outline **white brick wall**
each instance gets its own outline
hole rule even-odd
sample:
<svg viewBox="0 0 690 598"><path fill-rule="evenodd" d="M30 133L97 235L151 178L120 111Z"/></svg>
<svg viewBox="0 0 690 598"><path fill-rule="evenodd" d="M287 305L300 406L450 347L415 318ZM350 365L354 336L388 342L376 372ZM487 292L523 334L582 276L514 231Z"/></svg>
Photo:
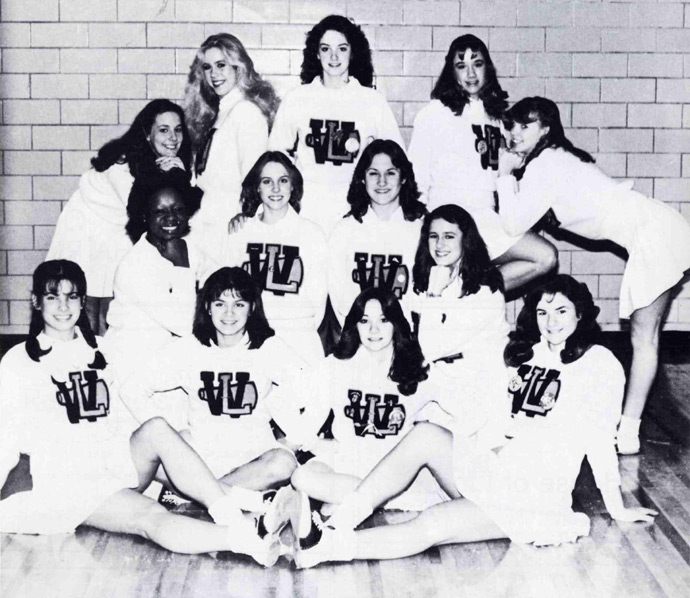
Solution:
<svg viewBox="0 0 690 598"><path fill-rule="evenodd" d="M511 101L529 94L544 94L557 101L572 140L594 153L600 166L612 176L634 178L638 189L664 200L690 220L690 23L690 2L635 0L570 1L466 0L109 0L0 0L0 333L25 332L29 312L27 298L32 268L44 257L62 202L69 198L93 154L105 141L124 130L148 99L163 96L181 99L187 70L198 44L209 34L228 30L244 40L258 68L283 91L297 84L305 31L323 16L333 13L348 15L363 25L372 46L379 89L386 94L408 140L415 114L427 100L451 39L469 31L486 40ZM572 273L589 284L602 309L605 327L618 328L617 296L624 264L621 258L605 250L590 252L558 240L562 271ZM688 284L671 307L667 328L690 329L690 288Z"/></svg>

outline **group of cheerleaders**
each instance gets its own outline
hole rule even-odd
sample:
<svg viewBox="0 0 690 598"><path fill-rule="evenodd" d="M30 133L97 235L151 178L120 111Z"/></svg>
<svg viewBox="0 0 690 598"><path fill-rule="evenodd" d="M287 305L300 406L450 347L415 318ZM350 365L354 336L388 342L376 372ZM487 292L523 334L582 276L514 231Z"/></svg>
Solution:
<svg viewBox="0 0 690 598"><path fill-rule="evenodd" d="M33 488L0 501L0 531L18 533L72 532L79 524L143 536L169 550L187 553L230 551L247 554L267 567L292 548L299 567L323 562L403 557L440 544L502 538L538 545L567 543L589 533L588 516L573 511L571 492L586 455L609 514L620 521L652 521L654 510L623 506L616 453L637 453L639 420L657 369L659 327L673 290L690 266L690 228L676 211L607 177L565 135L557 106L547 98L526 98L509 107L486 46L471 34L453 40L429 104L418 113L407 154L391 109L373 87L372 52L360 27L334 14L322 20L307 35L300 85L279 102L273 88L257 74L241 41L229 34L212 35L201 46L191 66L183 109L168 100L150 101L124 135L101 148L60 217L48 259L34 271L29 339L8 352L0 364L0 486L23 453L30 454ZM620 316L631 320L633 359L627 386L621 364L598 340L597 308L585 284L553 272L557 265L556 248L531 230L538 224L620 244L629 254L621 291ZM184 516L143 494L153 480L207 508L211 521ZM406 523L356 529L380 505L421 511ZM504 294L532 282L512 333L506 321ZM292 526L293 548L280 547L286 525Z"/></svg>

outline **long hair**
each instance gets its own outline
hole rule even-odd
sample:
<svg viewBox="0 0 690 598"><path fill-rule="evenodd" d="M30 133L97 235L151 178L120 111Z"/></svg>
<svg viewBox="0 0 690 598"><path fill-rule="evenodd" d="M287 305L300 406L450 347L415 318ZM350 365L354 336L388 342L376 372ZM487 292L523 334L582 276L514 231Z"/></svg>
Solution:
<svg viewBox="0 0 690 598"><path fill-rule="evenodd" d="M431 94L431 99L438 99L456 115L461 115L469 101L469 95L456 80L454 63L458 52L462 55L468 50L481 53L486 65L486 79L485 84L479 93L479 97L482 101L487 114L494 119L501 119L508 106L507 100L508 95L501 87L498 81L496 69L484 42L472 34L465 34L453 40L445 58L444 66Z"/></svg>
<svg viewBox="0 0 690 598"><path fill-rule="evenodd" d="M240 201L242 212L245 216L253 217L262 202L258 189L264 167L269 163L273 162L281 164L286 170L292 186L292 190L289 203L299 214L303 192L303 178L300 172L286 155L279 151L265 151L257 160L243 180Z"/></svg>
<svg viewBox="0 0 690 598"><path fill-rule="evenodd" d="M179 105L166 99L155 99L150 102L138 113L128 131L120 137L106 143L98 152L97 156L91 159L91 163L95 170L102 173L116 163L122 164L127 163L132 176L136 177L156 172L158 168L156 164L156 156L147 139L157 116L164 113L172 112L178 115L183 129L183 138L178 155L189 173L191 166L191 144L189 132L186 125L184 112Z"/></svg>
<svg viewBox="0 0 690 598"><path fill-rule="evenodd" d="M454 204L449 204L438 207L426 216L421 231L413 269L414 291L419 294L426 292L431 268L436 264L429 251L429 233L432 222L438 219L457 225L461 233L461 259L459 274L462 280L461 296L472 295L479 291L481 286L487 285L493 293L497 290L503 291L503 282L500 272L492 264L485 244L477 229L475 222L466 210Z"/></svg>
<svg viewBox="0 0 690 598"><path fill-rule="evenodd" d="M61 281L67 281L72 284L73 290L80 298L82 305L77 324L86 343L94 349L94 361L87 366L92 369L104 369L107 363L103 355L99 350L96 339L89 322L84 305L87 291L86 280L84 273L78 264L69 260L60 259L47 261L40 264L33 273L32 296L32 308L29 335L25 345L26 352L33 361L39 362L41 357L49 353L52 349L42 350L37 337L44 330L44 322L40 307L42 298L48 294L58 294Z"/></svg>
<svg viewBox="0 0 690 598"><path fill-rule="evenodd" d="M394 167L400 171L401 185L399 201L405 219L412 222L426 214L426 206L418 200L420 194L418 190L412 165L402 148L393 140L376 139L367 145L355 167L347 196L347 200L351 207L350 213L360 224L369 207L371 200L366 190L365 179L366 171L371 165L375 156L383 153L389 157Z"/></svg>
<svg viewBox="0 0 690 598"><path fill-rule="evenodd" d="M145 177L140 177L135 180L129 195L127 207L128 221L125 227L125 232L135 244L147 230L146 218L150 207L150 202L161 190L173 190L181 197L186 209L189 218L199 209L203 193L198 187L192 187L187 176L187 173L176 167L166 172L157 172Z"/></svg>
<svg viewBox="0 0 690 598"><path fill-rule="evenodd" d="M515 174L519 181L529 163L537 157L547 148L560 148L572 154L585 163L594 163L594 159L590 154L583 150L574 146L571 141L566 138L557 105L552 101L546 98L536 96L524 98L511 107L506 113L504 119L509 130L514 123L527 124L538 121L543 128L548 127L548 132L540 139L535 147L526 158L523 166Z"/></svg>
<svg viewBox="0 0 690 598"><path fill-rule="evenodd" d="M530 360L534 355L533 346L539 342L541 337L537 322L536 307L543 296L552 297L559 292L573 303L579 319L576 329L566 341L565 347L560 353L561 361L566 364L576 361L598 340L601 330L596 320L600 310L594 303L592 296L586 284L578 281L568 275L560 274L535 288L524 297L524 304L517 318L515 331L510 333L510 339L504 351L504 358L507 365L515 367Z"/></svg>
<svg viewBox="0 0 690 598"><path fill-rule="evenodd" d="M333 354L337 359L346 360L353 357L361 345L361 341L357 327L358 322L362 319L367 302L371 300L379 301L383 314L393 325L393 360L387 377L398 385L398 390L404 395L410 395L416 392L418 384L428 378L428 369L421 348L416 338L412 333L410 326L395 295L387 289L372 287L361 292L354 301L345 319L341 336L335 347Z"/></svg>
<svg viewBox="0 0 690 598"><path fill-rule="evenodd" d="M255 349L260 348L266 339L274 336L275 332L270 326L266 318L261 297L261 289L249 274L241 268L235 267L223 267L209 276L197 297L193 327L193 334L202 345L209 346L216 343L216 330L213 325L209 311L212 302L216 300L226 291L231 291L250 304L250 311L245 329L249 339L249 349Z"/></svg>
<svg viewBox="0 0 690 598"><path fill-rule="evenodd" d="M347 40L351 48L351 54L348 75L357 79L360 84L365 87L373 87L374 71L369 43L362 29L348 18L338 15L329 15L316 24L307 34L305 46L303 50L303 61L300 76L302 84L309 84L317 77L322 77L323 71L319 58L319 44L324 34L330 30L341 33Z"/></svg>
<svg viewBox="0 0 690 598"><path fill-rule="evenodd" d="M220 100L213 89L209 87L204 76L203 68L205 51L217 47L237 72L237 84L246 98L257 106L271 125L279 103L278 97L272 85L261 77L256 71L253 63L242 43L238 38L228 33L219 33L208 37L201 45L191 65L185 90L185 98L183 103L194 151L198 152L200 145L204 142L206 134L213 125L218 114Z"/></svg>

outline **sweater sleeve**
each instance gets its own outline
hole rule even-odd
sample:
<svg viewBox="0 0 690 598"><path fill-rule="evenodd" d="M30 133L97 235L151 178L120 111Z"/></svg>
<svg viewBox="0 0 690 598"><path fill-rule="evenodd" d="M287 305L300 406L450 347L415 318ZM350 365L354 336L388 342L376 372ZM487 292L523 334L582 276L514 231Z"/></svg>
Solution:
<svg viewBox="0 0 690 598"><path fill-rule="evenodd" d="M428 195L431 182L431 167L433 156L433 151L435 147L434 140L434 128L425 116L424 112L420 112L415 119L408 155L413 165L415 177L420 194L420 201L428 204Z"/></svg>
<svg viewBox="0 0 690 598"><path fill-rule="evenodd" d="M22 397L22 373L20 368L15 366L14 354L7 354L0 364L0 437L2 441L0 445L0 490L4 485L10 472L18 462L22 446L22 439L27 438L28 434L23 425L24 419L21 409L26 403L26 397Z"/></svg>
<svg viewBox="0 0 690 598"><path fill-rule="evenodd" d="M314 306L315 320L315 324L314 328L317 329L323 319L325 312L328 295L328 246L325 237L321 231L316 231L319 233L313 235L315 261L313 262L312 277L312 292L311 296Z"/></svg>
<svg viewBox="0 0 690 598"><path fill-rule="evenodd" d="M345 262L348 250L347 227L347 219L341 221L336 227L329 238L328 245L328 258L329 262L327 275L328 281L328 293L336 316L341 326L343 326L345 315L349 312L350 304L347 291L348 287L348 282L347 277L349 273L343 266Z"/></svg>
<svg viewBox="0 0 690 598"><path fill-rule="evenodd" d="M405 151L405 145L401 135L397 121L386 99L380 94L380 103L378 119L377 132L378 138L383 139L389 139L395 141Z"/></svg>
<svg viewBox="0 0 690 598"><path fill-rule="evenodd" d="M292 100L289 93L281 103L276 114L269 138L268 145L270 150L274 150L281 151L287 154L291 152L296 145L297 137L297 122L292 113Z"/></svg>
<svg viewBox="0 0 690 598"><path fill-rule="evenodd" d="M125 208L126 208L133 183L133 178L130 173L128 164L116 164L107 169L106 173L107 179L112 187L115 194Z"/></svg>
<svg viewBox="0 0 690 598"><path fill-rule="evenodd" d="M248 101L238 105L234 110L238 113L231 116L237 119L236 139L237 145L237 154L239 158L239 169L242 181L256 161L266 150L268 146L268 123L258 107Z"/></svg>

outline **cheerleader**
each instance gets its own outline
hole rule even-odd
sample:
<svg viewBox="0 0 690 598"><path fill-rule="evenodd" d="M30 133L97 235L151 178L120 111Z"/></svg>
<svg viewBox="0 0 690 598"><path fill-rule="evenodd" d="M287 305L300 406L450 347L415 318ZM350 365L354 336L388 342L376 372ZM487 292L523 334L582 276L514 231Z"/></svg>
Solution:
<svg viewBox="0 0 690 598"><path fill-rule="evenodd" d="M626 393L625 405L618 433L618 451L625 455L639 452L639 427L641 415L658 368L658 347L660 327L674 288L690 267L690 228L678 213L661 202L644 196L632 190L632 182L618 183L600 171L589 154L573 145L565 136L556 104L545 98L534 97L521 100L507 112L507 118L511 121L512 151L503 153L499 162L498 190L503 222L509 233L518 234L527 230L550 212L561 228L590 239L608 239L624 247L629 255L622 283L619 313L621 318L630 319L633 357Z"/></svg>
<svg viewBox="0 0 690 598"><path fill-rule="evenodd" d="M307 362L314 364L325 355L317 330L324 316L327 294L326 272L327 264L327 249L324 234L318 226L299 215L304 182L300 173L283 152L271 151L263 154L249 172L243 182L241 200L242 210L245 220L241 230L222 239L225 246L223 263L244 268L263 290L263 303L269 323Z"/></svg>
<svg viewBox="0 0 690 598"><path fill-rule="evenodd" d="M192 140L195 157L195 184L205 192L202 207L194 222L195 236L204 237L209 227L226 230L230 219L238 213L241 183L252 166L267 147L269 127L277 108L278 100L273 87L256 72L252 61L239 39L227 32L209 36L201 46L190 68L185 94L184 107Z"/></svg>
<svg viewBox="0 0 690 598"><path fill-rule="evenodd" d="M305 180L302 215L320 225L327 234L346 211L346 196L356 162L363 148L374 139L387 138L403 144L396 120L384 97L373 89L373 69L369 43L359 27L343 16L330 15L317 24L307 35L301 72L302 86L288 93L279 108L269 141L269 148L291 153Z"/></svg>
<svg viewBox="0 0 690 598"><path fill-rule="evenodd" d="M65 259L41 263L33 275L32 316L28 341L11 349L0 363L0 404L3 416L0 422L0 488L22 453L30 455L33 490L14 494L0 502L0 532L36 534L70 533L81 523L106 531L139 535L171 551L193 554L224 550L249 554L265 566L277 560L277 543L272 534L258 535L252 523L247 521L193 450L162 419L152 419L137 429L119 400L99 339L92 334L84 308L87 280L78 265ZM175 487L204 505L218 525L166 512L165 508L142 494L161 465Z"/></svg>
<svg viewBox="0 0 690 598"><path fill-rule="evenodd" d="M507 107L507 95L499 84L495 68L485 44L474 35L466 34L455 39L450 45L442 71L431 95L432 101L419 112L415 120L409 151L422 197L430 211L443 204L457 204L469 212L486 244L491 258L503 276L505 289L509 291L553 269L557 265L558 251L548 242L529 230L517 235L507 234L496 211L494 191L497 174L499 148L504 144L501 119Z"/></svg>
<svg viewBox="0 0 690 598"><path fill-rule="evenodd" d="M422 222L427 209L418 200L418 192L412 167L403 150L395 141L377 139L367 146L355 168L347 198L351 208L347 216L337 224L329 239L329 296L341 326L353 302L361 291L373 286L387 288L405 305L412 288L412 268Z"/></svg>
<svg viewBox="0 0 690 598"><path fill-rule="evenodd" d="M527 296L504 356L513 373L505 413L512 413L511 437L493 452L433 424L419 424L336 509L323 530L320 540L311 548L298 553L297 564L305 568L327 560L388 559L413 555L435 545L506 538L521 543L544 545L572 542L589 533L589 518L583 513L573 512L571 495L584 457L589 461L609 515L620 521L652 521L657 512L643 507L626 508L622 500L614 437L625 383L623 368L611 352L595 342L599 328L595 319L598 311L585 284L561 274ZM453 480L462 497L426 510L410 522L352 532L377 506L406 487L423 466L428 468L437 476Z"/></svg>
<svg viewBox="0 0 690 598"><path fill-rule="evenodd" d="M176 104L162 98L148 103L135 118L129 130L121 137L105 144L91 162L93 167L81 177L78 189L66 204L59 218L47 257L49 260L62 258L78 262L86 274L90 295L86 299L86 310L93 330L105 333L107 310L113 295L113 281L117 265L131 247L131 242L125 233L127 200L135 177L149 175L158 171L167 171L174 167L190 172L191 146L182 109Z"/></svg>

